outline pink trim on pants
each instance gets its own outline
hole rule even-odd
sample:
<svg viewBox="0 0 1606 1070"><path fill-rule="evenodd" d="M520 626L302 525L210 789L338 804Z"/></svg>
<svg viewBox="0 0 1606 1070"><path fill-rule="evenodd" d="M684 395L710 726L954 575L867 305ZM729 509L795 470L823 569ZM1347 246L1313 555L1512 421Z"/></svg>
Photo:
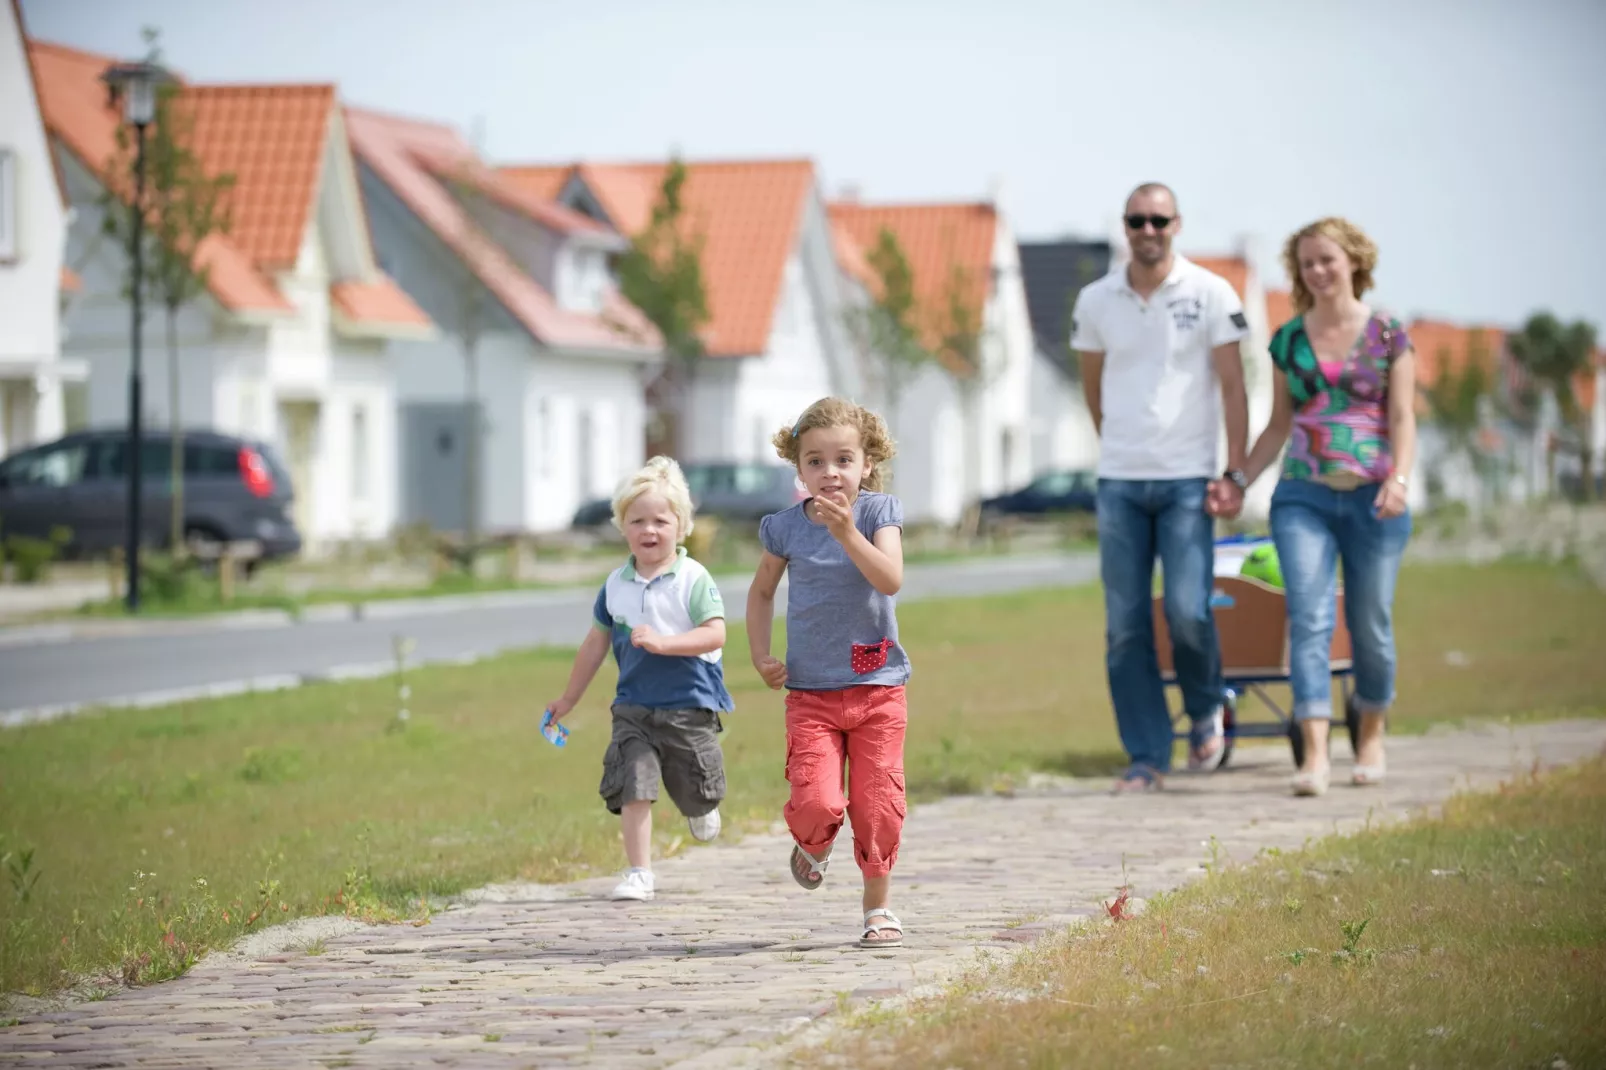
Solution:
<svg viewBox="0 0 1606 1070"><path fill-rule="evenodd" d="M813 857L820 858L839 833L845 810L851 821L856 859L865 877L887 876L896 861L906 809L903 755L907 716L905 688L865 685L838 691L789 691L786 697L787 777L792 792L782 814L794 839ZM848 764L851 794L844 795L844 761Z"/></svg>

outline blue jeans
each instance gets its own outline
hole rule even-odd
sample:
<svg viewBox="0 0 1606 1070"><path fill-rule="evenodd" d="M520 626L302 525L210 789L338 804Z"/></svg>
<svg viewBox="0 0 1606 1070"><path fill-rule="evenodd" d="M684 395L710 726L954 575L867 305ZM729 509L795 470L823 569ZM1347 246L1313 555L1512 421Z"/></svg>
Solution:
<svg viewBox="0 0 1606 1070"><path fill-rule="evenodd" d="M1394 699L1396 660L1392 623L1393 596L1401 558L1413 526L1408 512L1386 520L1375 516L1372 508L1380 486L1373 482L1342 492L1315 481L1285 478L1278 483L1271 505L1270 524L1284 581L1289 621L1291 678L1295 720L1332 718L1331 638L1335 620L1337 567L1342 562L1346 621L1352 640L1356 706L1363 712L1384 712Z"/></svg>
<svg viewBox="0 0 1606 1070"><path fill-rule="evenodd" d="M1210 602L1214 568L1214 521L1205 511L1207 479L1144 481L1100 479L1097 501L1102 582L1105 596L1108 682L1120 737L1134 769L1168 772L1173 748L1172 722L1157 660L1152 605L1153 570L1157 555L1163 569L1163 607L1185 710L1196 726L1220 709L1224 692L1216 631Z"/></svg>

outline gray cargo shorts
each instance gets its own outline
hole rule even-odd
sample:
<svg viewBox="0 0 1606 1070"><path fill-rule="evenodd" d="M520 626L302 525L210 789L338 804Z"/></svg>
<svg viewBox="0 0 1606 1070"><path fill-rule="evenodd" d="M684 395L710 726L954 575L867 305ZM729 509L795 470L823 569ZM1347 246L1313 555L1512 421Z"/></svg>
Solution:
<svg viewBox="0 0 1606 1070"><path fill-rule="evenodd" d="M687 817L701 817L717 808L725 793L726 781L718 733L722 727L718 713L708 709L659 709L618 703L612 707L612 736L605 754L599 791L609 811L618 815L626 802L658 800L660 780L678 809Z"/></svg>

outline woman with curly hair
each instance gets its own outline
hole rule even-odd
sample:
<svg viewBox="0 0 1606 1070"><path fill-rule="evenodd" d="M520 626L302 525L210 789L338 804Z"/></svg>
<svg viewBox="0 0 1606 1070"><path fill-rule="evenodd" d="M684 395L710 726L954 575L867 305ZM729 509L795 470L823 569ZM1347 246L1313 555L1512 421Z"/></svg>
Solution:
<svg viewBox="0 0 1606 1070"><path fill-rule="evenodd" d="M1342 563L1346 620L1353 644L1355 689L1352 701L1360 720L1352 784L1378 785L1385 776L1384 735L1386 713L1394 698L1396 661L1391 606L1399 566L1412 527L1406 497L1416 451L1414 350L1399 320L1364 303L1377 261L1377 247L1356 225L1331 216L1307 225L1288 238L1283 255L1297 315L1275 333L1269 345L1275 370L1274 413L1246 460L1245 477L1252 482L1274 462L1288 442L1271 508L1271 526L1286 590L1295 721L1304 740L1303 760L1291 786L1296 795L1321 795L1330 783L1329 731L1332 714L1330 647L1335 618L1337 567Z"/></svg>

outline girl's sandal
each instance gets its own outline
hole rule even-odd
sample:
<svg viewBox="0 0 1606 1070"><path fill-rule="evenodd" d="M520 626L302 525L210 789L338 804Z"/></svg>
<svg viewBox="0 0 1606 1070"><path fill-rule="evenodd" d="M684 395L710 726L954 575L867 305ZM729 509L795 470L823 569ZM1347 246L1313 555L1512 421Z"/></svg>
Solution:
<svg viewBox="0 0 1606 1070"><path fill-rule="evenodd" d="M828 848L824 857L817 860L804 851L799 844L794 844L789 864L790 871L795 881L804 888L811 891L819 888L823 883L827 867L831 857L832 849Z"/></svg>
<svg viewBox="0 0 1606 1070"><path fill-rule="evenodd" d="M903 942L903 924L890 909L882 907L869 909L864 913L863 922L864 931L859 941L859 947L868 949L901 946ZM888 931L897 932L897 937L872 938L871 933L879 934ZM884 921L876 921L875 918L884 918Z"/></svg>

